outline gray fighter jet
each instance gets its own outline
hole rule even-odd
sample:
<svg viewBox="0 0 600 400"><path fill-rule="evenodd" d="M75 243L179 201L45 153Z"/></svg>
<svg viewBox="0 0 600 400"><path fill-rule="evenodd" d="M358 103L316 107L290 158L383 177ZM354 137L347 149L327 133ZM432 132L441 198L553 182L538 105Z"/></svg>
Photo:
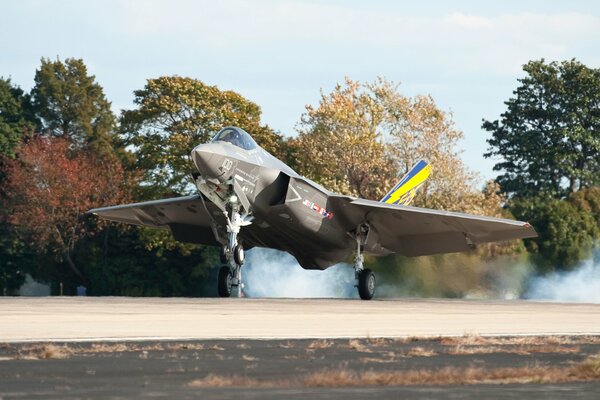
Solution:
<svg viewBox="0 0 600 400"><path fill-rule="evenodd" d="M244 251L256 247L271 248L291 253L303 268L321 270L354 256L355 284L362 299L371 299L375 292L375 275L363 266L363 251L378 256L397 253L407 256L419 256L470 250L479 243L536 237L536 231L525 222L407 206L427 177L431 168L424 160L419 161L380 202L333 193L299 174L256 144L248 133L238 127L226 127L217 133L211 142L193 148L192 157L198 172L192 177L200 193L196 195L94 209L88 212L105 219L124 223L169 229L176 240L220 247L222 265L218 277L218 294L223 297L230 296L234 287L241 296Z"/></svg>

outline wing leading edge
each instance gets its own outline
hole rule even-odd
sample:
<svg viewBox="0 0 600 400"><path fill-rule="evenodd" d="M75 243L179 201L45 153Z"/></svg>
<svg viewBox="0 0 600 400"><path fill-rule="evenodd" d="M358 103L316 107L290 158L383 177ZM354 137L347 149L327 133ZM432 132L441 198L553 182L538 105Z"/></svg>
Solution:
<svg viewBox="0 0 600 400"><path fill-rule="evenodd" d="M220 213L217 207L209 201L205 201L206 209L199 195L180 197L93 209L87 213L112 221L136 225L160 228L169 228L176 240L192 243L197 243L211 245L219 245L214 236L210 213L214 213L213 218L219 218Z"/></svg>
<svg viewBox="0 0 600 400"><path fill-rule="evenodd" d="M537 237L536 233L532 226L525 222L506 219L480 216L462 213L396 205L361 199L350 199L346 197L339 197L336 201L346 203L337 205L338 215L342 214L349 224L354 227L361 223L366 222L376 231L376 247L380 246L385 250L407 256L419 256L470 250L477 244L499 241Z"/></svg>

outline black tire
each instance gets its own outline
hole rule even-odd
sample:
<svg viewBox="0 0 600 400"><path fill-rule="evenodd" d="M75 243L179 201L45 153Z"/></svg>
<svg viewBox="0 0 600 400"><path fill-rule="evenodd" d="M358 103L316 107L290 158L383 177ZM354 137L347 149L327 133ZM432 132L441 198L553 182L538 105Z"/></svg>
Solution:
<svg viewBox="0 0 600 400"><path fill-rule="evenodd" d="M218 278L218 291L219 297L230 297L232 290L232 281L233 275L229 266L222 266L219 271Z"/></svg>
<svg viewBox="0 0 600 400"><path fill-rule="evenodd" d="M373 298L375 291L376 282L374 273L369 269L364 269L359 273L358 286L358 290L360 298L364 300L369 300Z"/></svg>
<svg viewBox="0 0 600 400"><path fill-rule="evenodd" d="M228 264L229 260L227 255L225 247L221 247L220 254L220 260L222 264Z"/></svg>
<svg viewBox="0 0 600 400"><path fill-rule="evenodd" d="M244 250L241 244L237 244L234 249L233 256L234 254L234 260L237 265L243 265L245 257Z"/></svg>

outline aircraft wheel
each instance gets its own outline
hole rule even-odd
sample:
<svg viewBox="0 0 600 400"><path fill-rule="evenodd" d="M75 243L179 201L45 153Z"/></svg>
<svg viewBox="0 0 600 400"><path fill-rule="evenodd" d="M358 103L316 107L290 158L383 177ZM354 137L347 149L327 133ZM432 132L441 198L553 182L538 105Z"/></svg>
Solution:
<svg viewBox="0 0 600 400"><path fill-rule="evenodd" d="M232 282L233 276L230 267L226 266L222 266L219 271L218 278L218 291L219 297L230 297L232 290Z"/></svg>
<svg viewBox="0 0 600 400"><path fill-rule="evenodd" d="M240 266L243 265L245 256L244 251L244 250L241 244L237 244L234 249L233 256L234 254L234 260L236 264Z"/></svg>
<svg viewBox="0 0 600 400"><path fill-rule="evenodd" d="M364 269L359 273L358 286L359 295L361 299L366 300L370 300L374 296L376 283L374 273L369 269Z"/></svg>
<svg viewBox="0 0 600 400"><path fill-rule="evenodd" d="M227 264L229 260L226 252L226 248L225 247L221 247L220 254L220 260L222 264Z"/></svg>

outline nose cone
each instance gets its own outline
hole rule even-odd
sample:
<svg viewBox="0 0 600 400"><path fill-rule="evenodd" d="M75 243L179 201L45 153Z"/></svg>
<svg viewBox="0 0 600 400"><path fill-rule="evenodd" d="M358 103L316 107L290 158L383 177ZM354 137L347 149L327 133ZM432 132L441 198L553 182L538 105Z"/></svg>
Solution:
<svg viewBox="0 0 600 400"><path fill-rule="evenodd" d="M192 154L192 158L195 165L201 176L207 179L211 179L220 178L224 172L221 166L223 157L220 154L220 144L209 143L200 145L193 149Z"/></svg>

